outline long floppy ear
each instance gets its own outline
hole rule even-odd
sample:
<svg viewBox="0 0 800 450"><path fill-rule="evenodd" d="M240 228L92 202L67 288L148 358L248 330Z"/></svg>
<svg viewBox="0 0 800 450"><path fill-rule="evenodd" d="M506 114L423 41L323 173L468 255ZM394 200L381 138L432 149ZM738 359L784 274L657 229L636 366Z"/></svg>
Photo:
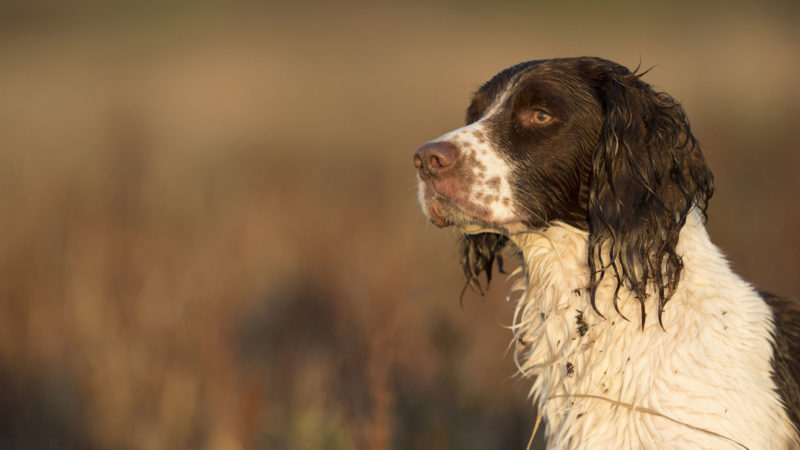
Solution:
<svg viewBox="0 0 800 450"><path fill-rule="evenodd" d="M593 79L604 110L604 121L599 142L593 154L589 183L589 198L588 205L590 288L592 305L596 311L595 300L596 289L609 268L618 281L613 303L618 314L617 294L623 284L633 292L641 306L642 328L645 322L645 303L650 285L654 285L658 295L658 318L660 323L664 306L674 293L678 285L683 264L676 250L680 232L692 207L696 207L705 215L708 200L713 195L713 179L681 106L669 95L655 91L636 74L621 66L606 62L595 67Z"/></svg>
<svg viewBox="0 0 800 450"><path fill-rule="evenodd" d="M479 234L468 234L462 235L461 242L461 255L460 260L466 279L466 283L461 294L462 299L466 288L470 287L482 295L486 292L481 285L479 279L480 273L486 273L486 284L487 290L491 279L493 266L496 261L500 273L503 273L503 262L501 253L507 242L507 237L493 233L481 233Z"/></svg>

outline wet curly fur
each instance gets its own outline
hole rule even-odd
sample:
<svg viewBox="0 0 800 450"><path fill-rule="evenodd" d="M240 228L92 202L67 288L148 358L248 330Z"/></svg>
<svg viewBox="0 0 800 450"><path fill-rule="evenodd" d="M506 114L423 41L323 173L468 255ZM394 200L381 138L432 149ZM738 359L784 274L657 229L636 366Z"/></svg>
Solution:
<svg viewBox="0 0 800 450"><path fill-rule="evenodd" d="M415 152L420 204L431 222L440 227L457 226L462 230L460 260L468 287L482 294L489 288L495 264L501 273L509 246L523 262L512 274L511 298L516 303L513 329L515 355L521 374L535 378L532 390L548 424L548 442L555 448L584 448L595 439L631 446L660 442L691 448L714 448L722 442L754 448L794 448L800 441L800 307L797 302L759 291L732 272L722 252L710 240L703 224L715 184L681 105L668 95L657 91L640 79L645 74L599 58L584 57L524 62L500 72L476 91L467 112L466 125L428 142ZM610 413L590 406L604 400L638 414ZM640 316L641 322L607 320L605 315ZM543 113L542 123L530 120ZM646 322L648 312L658 317Z"/></svg>
<svg viewBox="0 0 800 450"><path fill-rule="evenodd" d="M680 231L691 208L695 206L705 213L708 202L713 193L713 177L705 162L682 107L668 94L654 90L639 77L643 76L620 65L600 59L575 60L575 70L584 73L597 92L603 110L604 120L579 197L578 210L564 218L569 223L589 232L588 264L591 270L589 283L592 305L596 312L595 293L601 280L609 273L617 279L617 290L624 286L633 292L641 304L642 327L645 322L645 302L649 283L655 283L659 303L658 314L659 323L664 306L677 289L683 264L675 249ZM468 285L483 293L478 278L484 272L490 283L493 264L502 262L501 252L508 240L500 234L485 233L476 235L463 235L461 242L461 261ZM613 306L619 312L616 295ZM519 65L506 70L520 70ZM506 76L503 71L494 78Z"/></svg>

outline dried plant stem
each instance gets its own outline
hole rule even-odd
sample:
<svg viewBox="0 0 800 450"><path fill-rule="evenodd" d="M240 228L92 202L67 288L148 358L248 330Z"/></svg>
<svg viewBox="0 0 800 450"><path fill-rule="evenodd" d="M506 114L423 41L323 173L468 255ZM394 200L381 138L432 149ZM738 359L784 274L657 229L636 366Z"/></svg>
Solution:
<svg viewBox="0 0 800 450"><path fill-rule="evenodd" d="M603 400L629 409L633 411L654 415L687 427L691 429L709 434L721 438L725 439L738 445L745 449L750 449L741 443L731 438L707 429L697 427L670 417L652 409L643 407L636 406L632 404L623 402L600 396L588 394L566 394L562 395L554 395L549 397L548 400L556 398L583 398ZM542 414L540 413L537 419L537 427Z"/></svg>
<svg viewBox="0 0 800 450"><path fill-rule="evenodd" d="M541 421L542 416L542 412L540 410L537 415L537 417L530 439L526 448L526 450L530 450L533 441Z"/></svg>

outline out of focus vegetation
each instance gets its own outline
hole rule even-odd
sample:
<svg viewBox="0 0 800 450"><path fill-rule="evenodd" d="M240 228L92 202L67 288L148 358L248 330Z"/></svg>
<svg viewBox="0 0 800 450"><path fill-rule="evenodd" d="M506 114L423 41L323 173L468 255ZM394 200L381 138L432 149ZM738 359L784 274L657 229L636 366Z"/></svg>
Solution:
<svg viewBox="0 0 800 450"><path fill-rule="evenodd" d="M742 274L765 289L800 297L800 82L800 21L793 3L640 4L628 1L609 6L518 2L338 3L97 2L80 4L4 1L0 3L0 377L0 448L37 449L505 449L524 448L536 414L525 397L529 383L516 378L506 350L510 313L501 276L486 299L467 293L462 309L457 298L463 282L456 264L455 234L428 225L417 206L411 153L418 145L460 124L469 93L500 69L523 60L589 54L654 69L645 78L683 101L717 178L718 190L711 206L710 231Z"/></svg>

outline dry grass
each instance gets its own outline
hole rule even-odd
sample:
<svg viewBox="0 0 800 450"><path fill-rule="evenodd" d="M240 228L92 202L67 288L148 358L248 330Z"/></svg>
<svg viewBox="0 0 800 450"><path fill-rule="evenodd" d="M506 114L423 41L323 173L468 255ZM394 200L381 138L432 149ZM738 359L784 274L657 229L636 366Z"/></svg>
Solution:
<svg viewBox="0 0 800 450"><path fill-rule="evenodd" d="M648 79L683 100L718 178L718 195L712 202L711 234L731 254L736 269L765 287L797 297L800 292L800 228L798 132L794 124L800 106L797 26L783 10L726 8L726 12L617 9L590 11L570 6L548 12L518 4L495 10L475 6L306 5L306 9L244 4L224 9L205 3L191 11L175 5L99 10L90 7L39 9L9 3L0 5L6 26L0 35L0 215L0 377L7 389L0 403L0 445L11 448L118 448L175 449L524 448L535 414L522 397L528 386L509 378L514 372L510 358L502 358L510 316L500 281L485 301L469 295L463 311L456 300L462 281L454 260L454 236L426 224L416 205L411 153L417 145L459 124L468 93L500 68L527 58L596 53L630 65L659 63ZM691 15L678 31L672 18Z"/></svg>

